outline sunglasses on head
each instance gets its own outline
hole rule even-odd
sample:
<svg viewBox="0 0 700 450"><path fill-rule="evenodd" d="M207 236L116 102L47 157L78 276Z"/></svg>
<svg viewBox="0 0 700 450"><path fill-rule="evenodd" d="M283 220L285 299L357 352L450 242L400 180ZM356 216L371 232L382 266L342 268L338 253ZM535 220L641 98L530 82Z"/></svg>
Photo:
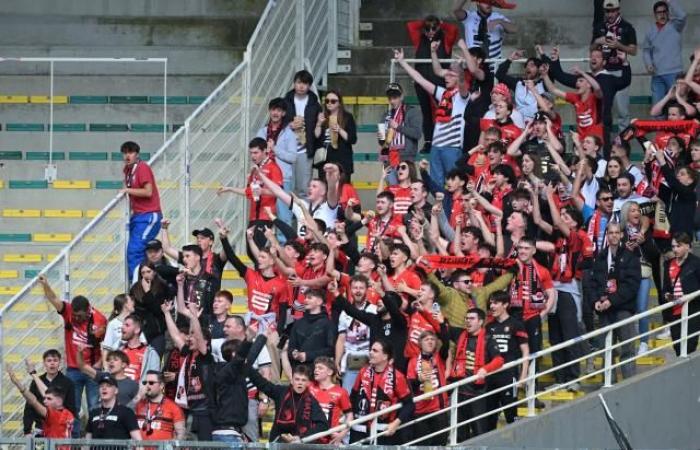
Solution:
<svg viewBox="0 0 700 450"><path fill-rule="evenodd" d="M325 102L327 104L335 104L339 102L339 100L337 99L326 99Z"/></svg>

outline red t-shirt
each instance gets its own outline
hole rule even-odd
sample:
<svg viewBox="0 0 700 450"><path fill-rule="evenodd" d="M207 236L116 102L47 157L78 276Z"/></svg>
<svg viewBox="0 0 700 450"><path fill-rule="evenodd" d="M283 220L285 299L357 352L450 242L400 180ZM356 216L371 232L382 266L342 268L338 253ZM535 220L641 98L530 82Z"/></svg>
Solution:
<svg viewBox="0 0 700 450"><path fill-rule="evenodd" d="M547 300L545 296L545 291L554 287L551 275L547 269L533 260L530 266L522 265L517 275L513 280L510 287L511 303L512 306L523 308L523 321L526 321L540 314L546 306ZM534 295L535 301L532 300ZM534 269L534 273L530 271Z"/></svg>
<svg viewBox="0 0 700 450"><path fill-rule="evenodd" d="M47 414L44 420L43 427L43 434L45 438L67 439L71 438L74 421L74 415L66 408L58 409L47 407Z"/></svg>
<svg viewBox="0 0 700 450"><path fill-rule="evenodd" d="M148 197L129 196L131 210L133 214L137 214L161 211L160 199L154 175L149 165L146 162L138 160L134 165L126 165L123 170L125 186L128 188L134 188L139 189L150 183L152 188L152 195Z"/></svg>
<svg viewBox="0 0 700 450"><path fill-rule="evenodd" d="M579 280L582 278L581 262L587 258L591 258L593 254L593 247L589 237L584 230L571 230L569 236L559 238L556 243L556 253L553 260L552 275L553 279L560 282L567 283L575 278Z"/></svg>
<svg viewBox="0 0 700 450"><path fill-rule="evenodd" d="M248 310L256 315L260 315L272 312L276 314L279 312L279 307L280 303L286 303L285 298L288 292L286 280L279 275L267 280L260 272L249 268L246 272L244 278L247 286L248 304Z"/></svg>
<svg viewBox="0 0 700 450"><path fill-rule="evenodd" d="M404 351L404 356L408 359L416 357L421 353L420 349L419 340L420 335L425 331L432 331L439 334L440 326L433 318L431 312L419 311L421 312L414 312L409 316L408 331L408 337Z"/></svg>
<svg viewBox="0 0 700 450"><path fill-rule="evenodd" d="M315 398L329 421L330 429L340 424L341 417L345 414L351 412L352 407L348 393L341 386L335 385L326 390L322 389L316 382L310 384L309 389L311 393Z"/></svg>
<svg viewBox="0 0 700 450"><path fill-rule="evenodd" d="M590 135L594 135L602 138L603 131L601 121L599 114L599 101L592 92L585 101L580 95L572 92L566 93L565 100L574 106L577 118L577 128L581 138L582 139Z"/></svg>
<svg viewBox="0 0 700 450"><path fill-rule="evenodd" d="M251 183L257 181L262 189L262 182L256 174L251 172L247 181L246 197L248 198L250 206L249 209L249 220L263 220L267 221L271 220L263 208L270 207L274 213L276 210L276 197L273 195L260 195L259 201L254 201L252 193ZM260 167L260 171L268 177L271 181L280 186L283 186L283 176L280 168L272 158L267 158Z"/></svg>
<svg viewBox="0 0 700 450"><path fill-rule="evenodd" d="M339 290L340 295L344 296L346 299L351 300L351 276L346 273L341 273L340 278L338 282ZM374 287L368 286L365 296L365 300L374 305L376 305L381 298L381 297ZM374 271L371 277L371 281L377 281L379 277Z"/></svg>
<svg viewBox="0 0 700 450"><path fill-rule="evenodd" d="M341 210L345 210L350 199L354 200L356 208L361 208L361 205L359 195L354 187L351 183L344 183L340 190L340 197L338 202L340 206Z"/></svg>
<svg viewBox="0 0 700 450"><path fill-rule="evenodd" d="M400 218L407 214L410 207L412 203L411 196L411 190L410 186L406 187L403 187L399 185L392 185L385 188L385 190L391 192L394 196L393 210L394 216Z"/></svg>
<svg viewBox="0 0 700 450"><path fill-rule="evenodd" d="M297 264L296 271L298 277L303 280L314 280L323 276L326 274L325 263L317 269L308 266L304 263ZM293 317L297 319L303 317L305 306L305 292L310 289L304 285L300 287L294 288L294 300L292 306L292 311ZM327 302L326 309L328 313L330 312L332 305Z"/></svg>
<svg viewBox="0 0 700 450"><path fill-rule="evenodd" d="M364 391L364 395L368 402L367 414L385 409L399 402L412 394L405 376L402 372L395 368L388 366L383 372L379 373L374 372L373 376L371 366L364 366L360 371L357 377L353 388L353 392L357 392L360 397ZM395 411L394 412L380 416L378 422L384 424L391 423L397 416L399 412ZM388 380L387 374L390 370L393 380ZM357 414L363 411L356 411Z"/></svg>
<svg viewBox="0 0 700 450"><path fill-rule="evenodd" d="M147 345L143 343L137 347L133 348L126 346L120 349L129 357L129 364L123 373L133 380L139 382L141 376L144 358L147 349Z"/></svg>
<svg viewBox="0 0 700 450"><path fill-rule="evenodd" d="M411 268L407 268L400 273L393 276L387 277L392 286L397 287L402 281L411 289L416 290L420 289L421 283L421 279ZM399 295L401 295L402 299L408 302L409 300L408 295L403 293Z"/></svg>
<svg viewBox="0 0 700 450"><path fill-rule="evenodd" d="M171 399L164 397L162 403L152 403L147 399L143 399L138 402L135 408L135 412L141 434L143 440L171 440L175 438L175 423L184 422L185 418L184 414L180 407Z"/></svg>
<svg viewBox="0 0 700 450"><path fill-rule="evenodd" d="M398 228L402 223L401 216L394 214L386 221L384 221L378 216L371 220L367 225L367 241L365 249L373 253L375 248L378 244L377 239L390 238L399 238Z"/></svg>
<svg viewBox="0 0 700 450"><path fill-rule="evenodd" d="M480 130L483 132L487 131L490 127L495 127L501 130L502 140L507 146L511 143L521 135L523 131L509 119L506 123L500 123L493 119L485 119L481 118L480 121Z"/></svg>
<svg viewBox="0 0 700 450"><path fill-rule="evenodd" d="M83 352L83 358L86 364L93 365L99 361L101 354L99 345L95 346L88 344L88 324L89 320L79 324L72 323L72 304L64 301L61 315L64 321L64 343L66 354L66 363L68 368L78 368L76 353L77 349L76 344L86 345L88 347ZM98 310L91 308L92 321L91 334L95 336L98 344L103 340L106 328L107 322L106 318Z"/></svg>

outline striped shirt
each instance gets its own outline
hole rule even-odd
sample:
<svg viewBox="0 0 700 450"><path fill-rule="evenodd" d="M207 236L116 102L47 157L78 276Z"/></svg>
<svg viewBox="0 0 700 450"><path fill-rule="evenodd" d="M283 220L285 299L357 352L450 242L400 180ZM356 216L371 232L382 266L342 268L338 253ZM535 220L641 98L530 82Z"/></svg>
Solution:
<svg viewBox="0 0 700 450"><path fill-rule="evenodd" d="M432 145L436 147L446 147L461 148L463 144L463 139L465 123L463 116L468 102L468 97L462 97L458 91L452 98L452 103L451 120L445 123L437 122L435 124ZM445 87L436 86L434 96L439 104L446 91Z"/></svg>
<svg viewBox="0 0 700 450"><path fill-rule="evenodd" d="M464 27L464 32L468 48L482 46L482 42L478 37L479 25L482 19L476 10L466 11L466 16L462 23ZM500 58L502 54L503 36L505 31L502 25L499 25L488 32L489 42L488 58L493 59ZM502 14L494 11L487 18L487 23L499 20L510 22L511 21ZM491 63L491 69L493 72L493 63Z"/></svg>

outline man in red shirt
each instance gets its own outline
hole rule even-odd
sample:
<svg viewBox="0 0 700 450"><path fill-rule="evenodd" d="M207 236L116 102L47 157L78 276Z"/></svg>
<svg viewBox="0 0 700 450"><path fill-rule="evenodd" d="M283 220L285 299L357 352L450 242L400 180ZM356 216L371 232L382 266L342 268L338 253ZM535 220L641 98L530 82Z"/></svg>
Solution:
<svg viewBox="0 0 700 450"><path fill-rule="evenodd" d="M160 230L162 216L159 193L153 172L148 164L139 158L140 148L138 144L130 140L122 144L121 149L124 159L125 165L123 169L125 187L118 192L128 195L130 204L131 214L129 225L129 239L127 251L128 274L133 274L138 265L144 260L146 244L157 237Z"/></svg>
<svg viewBox="0 0 700 450"><path fill-rule="evenodd" d="M122 326L122 344L120 348L127 356L129 360L129 365L125 371L126 375L136 382L143 381L148 371L160 369L160 357L154 348L141 342L140 338L143 326L142 319L135 314L131 314L124 319Z"/></svg>
<svg viewBox="0 0 700 450"><path fill-rule="evenodd" d="M389 191L382 191L377 195L376 202L376 215L367 225L367 234L368 238L365 250L368 252L374 252L381 243L384 238L392 238L399 237L398 231L398 227L402 224L400 216L394 213L394 207L395 197L393 193Z"/></svg>
<svg viewBox="0 0 700 450"><path fill-rule="evenodd" d="M8 367L7 371L11 381L19 390L21 394L40 416L44 418L43 428L43 438L70 439L74 422L74 415L63 405L65 394L62 390L57 387L47 387L42 383L36 385L43 392L44 400L42 404L32 392L19 381L13 371Z"/></svg>
<svg viewBox="0 0 700 450"><path fill-rule="evenodd" d="M353 420L352 406L350 400L348 392L333 381L337 378L337 368L334 360L328 357L322 356L314 360L314 381L310 384L309 389L311 393L316 399L327 418L330 428L340 425L341 420L344 416L344 423L348 423ZM349 432L349 428L332 435L328 443L335 445L339 445L346 441L345 437Z"/></svg>
<svg viewBox="0 0 700 450"><path fill-rule="evenodd" d="M96 383L81 372L76 355L79 346L85 347L82 353L83 359L93 367L101 367L101 355L100 344L104 338L107 322L106 318L97 310L92 308L87 298L83 296L75 296L71 302L60 300L50 286L45 275L40 275L37 282L42 286L45 297L62 317L64 322L64 341L67 367L66 376L73 381L75 388L75 399L79 416L83 390L87 391L87 400L89 409L96 407L98 400L98 387Z"/></svg>
<svg viewBox="0 0 700 450"><path fill-rule="evenodd" d="M602 139L603 134L603 130L601 110L601 100L603 92L599 84L593 76L575 67L574 66L573 73L578 76L576 83L576 92L565 92L555 87L548 74L545 74L543 78L548 91L563 99L574 106L576 113L577 130L582 138L591 135L597 136Z"/></svg>
<svg viewBox="0 0 700 450"><path fill-rule="evenodd" d="M163 391L164 384L163 375L158 370L148 370L145 375L143 383L145 387L145 397L138 402L135 407L136 416L143 440L163 441L170 440L184 440L186 436L185 416L180 407L172 400L164 396Z"/></svg>

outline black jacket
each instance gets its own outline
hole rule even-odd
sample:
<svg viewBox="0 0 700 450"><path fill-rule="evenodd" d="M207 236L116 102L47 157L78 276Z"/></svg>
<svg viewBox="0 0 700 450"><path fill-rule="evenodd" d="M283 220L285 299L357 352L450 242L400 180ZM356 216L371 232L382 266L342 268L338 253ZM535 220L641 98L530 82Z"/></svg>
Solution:
<svg viewBox="0 0 700 450"><path fill-rule="evenodd" d="M407 341L408 335L408 325L406 316L400 311L399 307L401 300L397 294L393 292L387 292L382 299L384 304L390 315L389 320L383 320L380 314L375 314L360 310L349 303L344 297L340 296L336 298L333 306L335 322L337 323L337 315L340 311L344 311L351 317L363 323L369 327L370 331L370 345L380 338L388 339L394 350L394 366L405 373L407 364L406 360L403 353L403 349Z"/></svg>
<svg viewBox="0 0 700 450"><path fill-rule="evenodd" d="M335 162L341 165L346 174L351 174L354 172L353 157L353 151L352 146L357 143L357 137L356 124L353 115L346 110L343 113L344 124L341 126L347 133L349 139L345 140L339 136L338 139L338 149L334 148L328 145L326 162ZM319 147L323 142L327 126L322 127L322 133L318 141Z"/></svg>
<svg viewBox="0 0 700 450"><path fill-rule="evenodd" d="M52 381L48 381L46 374L40 375L40 378L47 387L58 387L65 393L64 404L65 408L69 410L77 418L77 410L75 400L75 390L73 382L60 371ZM23 430L24 434L29 434L33 432L33 428L42 429L44 420L36 411L34 408L27 403L24 408L23 417ZM39 402L43 404L43 398L35 382L32 381L29 388L31 393L34 394Z"/></svg>
<svg viewBox="0 0 700 450"><path fill-rule="evenodd" d="M692 293L700 289L700 258L690 253L682 264L679 278L681 283L683 295ZM671 263L667 263L664 270L663 281L663 295L660 296L660 301L666 303L666 294L673 294L673 285L676 280L670 278L669 269ZM689 314L700 310L700 300L696 300L689 303Z"/></svg>
<svg viewBox="0 0 700 450"><path fill-rule="evenodd" d="M236 355L228 362L220 362L213 365L207 385L209 402L208 406L214 430L232 427L242 427L248 422L248 401L247 376L259 354L265 345L267 339L263 334L256 338L255 343L244 342Z"/></svg>
<svg viewBox="0 0 700 450"><path fill-rule="evenodd" d="M613 312L625 310L636 313L636 297L641 279L641 266L639 257L625 248L622 242L614 258L615 264L615 271L609 275L608 258L608 247L598 253L593 264L593 276L591 280L592 297L594 302L607 295L611 303L611 307L606 311ZM607 293L607 282L609 278L616 280L617 287L614 293Z"/></svg>
<svg viewBox="0 0 700 450"><path fill-rule="evenodd" d="M694 234L694 221L696 206L696 188L697 182L687 186L679 182L676 177L674 170L666 163L661 169L665 179L669 186L671 191L670 201L666 205L668 217L670 224L670 231L672 235L678 232L684 232L691 236Z"/></svg>
<svg viewBox="0 0 700 450"><path fill-rule="evenodd" d="M289 360L293 366L301 364L292 357L293 350L306 353L306 359L304 364L308 365L312 370L314 360L320 356L327 356L332 358L334 355L336 332L337 326L332 323L325 311L316 314L304 313L304 316L299 320L293 323L290 334L288 345Z"/></svg>
<svg viewBox="0 0 700 450"><path fill-rule="evenodd" d="M314 92L308 91L308 101L304 112L295 112L294 94L294 90L291 90L283 97L287 104L287 110L285 120L288 123L292 121L296 115L303 115L305 123L305 131L307 144L306 149L308 158L313 158L315 151L318 146L318 142L314 133L319 114L322 110L318 97Z"/></svg>
<svg viewBox="0 0 700 450"><path fill-rule="evenodd" d="M291 386L274 384L262 377L257 371L251 370L249 376L252 383L261 391L274 401L275 407L275 418L269 436L269 442L274 442L281 434L286 433L303 437L309 436L329 429L329 424L326 416L316 399L308 391L302 402L301 395L294 393ZM303 410L306 401L310 407L310 414L305 414ZM289 407L296 404L296 411Z"/></svg>

